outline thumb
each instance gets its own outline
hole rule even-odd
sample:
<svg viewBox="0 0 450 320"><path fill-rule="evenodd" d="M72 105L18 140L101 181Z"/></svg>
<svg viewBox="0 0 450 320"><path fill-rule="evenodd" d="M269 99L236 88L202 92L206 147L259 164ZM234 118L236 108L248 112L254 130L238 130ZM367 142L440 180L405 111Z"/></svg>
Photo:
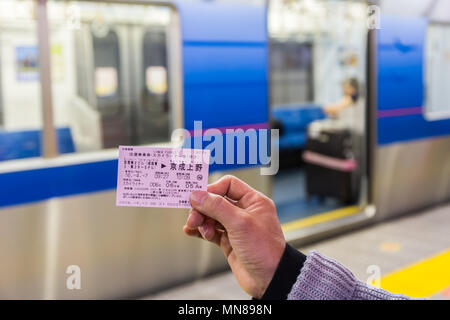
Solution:
<svg viewBox="0 0 450 320"><path fill-rule="evenodd" d="M240 208L234 205L221 196L203 191L197 190L191 193L190 200L191 204L194 209L207 216L219 222L227 229L232 223L237 221L241 217L240 212Z"/></svg>

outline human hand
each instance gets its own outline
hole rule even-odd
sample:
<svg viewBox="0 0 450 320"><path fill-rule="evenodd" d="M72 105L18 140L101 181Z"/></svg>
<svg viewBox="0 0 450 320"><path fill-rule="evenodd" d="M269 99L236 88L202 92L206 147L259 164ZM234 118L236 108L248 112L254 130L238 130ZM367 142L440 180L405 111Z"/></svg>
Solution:
<svg viewBox="0 0 450 320"><path fill-rule="evenodd" d="M326 114L331 117L337 117L340 111L341 110L337 107L333 106L328 106L330 107L326 107L323 109Z"/></svg>
<svg viewBox="0 0 450 320"><path fill-rule="evenodd" d="M233 176L228 175L208 186L208 191L193 191L190 199L192 208L183 230L187 235L200 237L217 245L221 248L238 282L244 291L256 298L261 298L270 283L285 249L286 244L277 215L274 202L242 181Z"/></svg>

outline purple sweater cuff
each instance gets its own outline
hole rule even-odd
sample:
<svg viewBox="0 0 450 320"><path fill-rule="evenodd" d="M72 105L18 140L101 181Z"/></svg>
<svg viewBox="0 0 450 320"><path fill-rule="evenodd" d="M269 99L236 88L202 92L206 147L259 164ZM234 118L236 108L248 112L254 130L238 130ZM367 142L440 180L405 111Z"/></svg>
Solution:
<svg viewBox="0 0 450 320"><path fill-rule="evenodd" d="M400 294L392 294L382 289L370 286L360 281L345 267L333 259L328 258L313 250L307 257L299 275L288 296L288 300L398 300L405 300L410 298Z"/></svg>

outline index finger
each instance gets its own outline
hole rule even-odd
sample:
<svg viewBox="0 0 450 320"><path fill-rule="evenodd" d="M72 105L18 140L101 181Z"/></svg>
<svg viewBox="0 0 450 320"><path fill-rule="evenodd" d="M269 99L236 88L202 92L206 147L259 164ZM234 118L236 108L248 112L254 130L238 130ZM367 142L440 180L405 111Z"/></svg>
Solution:
<svg viewBox="0 0 450 320"><path fill-rule="evenodd" d="M238 201L245 195L249 193L254 191L250 186L241 180L231 175L226 175L217 181L209 185L208 186L208 192L216 194L227 197L233 200Z"/></svg>

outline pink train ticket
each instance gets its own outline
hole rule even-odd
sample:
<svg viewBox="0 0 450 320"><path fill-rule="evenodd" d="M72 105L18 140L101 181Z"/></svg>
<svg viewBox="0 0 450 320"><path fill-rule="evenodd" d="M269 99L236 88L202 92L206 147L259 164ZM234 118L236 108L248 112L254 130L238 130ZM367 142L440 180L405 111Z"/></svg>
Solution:
<svg viewBox="0 0 450 320"><path fill-rule="evenodd" d="M137 146L119 146L118 175L116 202L117 206L151 207L172 208L191 208L189 197L193 190L207 190L210 152L209 150L176 148L168 148Z"/></svg>

